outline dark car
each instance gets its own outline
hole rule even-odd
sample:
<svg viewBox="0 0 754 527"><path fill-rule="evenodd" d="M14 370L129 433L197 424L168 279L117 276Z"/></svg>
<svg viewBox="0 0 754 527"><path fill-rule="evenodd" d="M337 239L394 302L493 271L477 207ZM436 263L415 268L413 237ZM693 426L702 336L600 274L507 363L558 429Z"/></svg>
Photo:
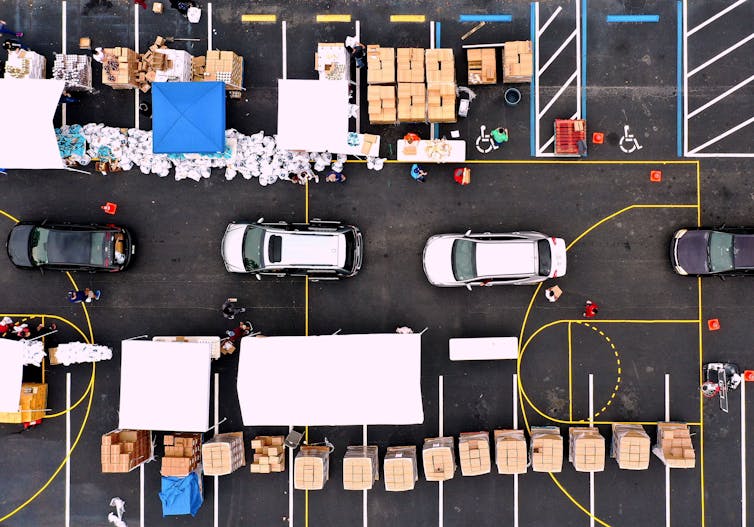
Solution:
<svg viewBox="0 0 754 527"><path fill-rule="evenodd" d="M754 273L754 229L741 228L733 229L723 229L718 230L708 229L683 229L676 232L673 236L670 249L670 258L674 271L681 275L741 275Z"/></svg>
<svg viewBox="0 0 754 527"><path fill-rule="evenodd" d="M115 272L120 271L127 267L135 251L130 233L124 228L113 225L102 225L53 224L45 222L21 222L14 226L9 235L6 247L10 260L15 266L25 269L45 269L65 271L94 271Z"/></svg>

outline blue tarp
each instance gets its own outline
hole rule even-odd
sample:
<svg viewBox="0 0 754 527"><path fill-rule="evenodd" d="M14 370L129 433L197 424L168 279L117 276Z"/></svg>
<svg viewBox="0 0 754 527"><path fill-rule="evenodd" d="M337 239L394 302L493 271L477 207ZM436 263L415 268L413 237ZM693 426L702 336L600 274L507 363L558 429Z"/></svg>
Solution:
<svg viewBox="0 0 754 527"><path fill-rule="evenodd" d="M152 84L153 118L153 152L170 154L183 153L207 154L225 151L225 125L226 121L225 86L223 82L165 82Z"/></svg>
<svg viewBox="0 0 754 527"><path fill-rule="evenodd" d="M161 488L159 495L163 509L163 516L172 515L183 515L190 514L194 517L202 504L203 499L199 484L198 476L196 472L192 472L187 476L182 478L176 477L162 477Z"/></svg>

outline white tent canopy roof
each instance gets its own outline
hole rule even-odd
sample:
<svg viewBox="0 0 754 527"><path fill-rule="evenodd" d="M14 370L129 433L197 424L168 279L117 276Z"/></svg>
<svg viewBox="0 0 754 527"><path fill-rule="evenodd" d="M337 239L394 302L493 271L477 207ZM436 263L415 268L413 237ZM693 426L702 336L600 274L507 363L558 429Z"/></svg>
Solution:
<svg viewBox="0 0 754 527"><path fill-rule="evenodd" d="M255 338L242 338L238 370L237 390L244 426L333 425L389 425L420 424L424 420L421 390L421 334L385 334L341 335Z"/></svg>
<svg viewBox="0 0 754 527"><path fill-rule="evenodd" d="M209 416L211 343L130 341L122 341L119 428L126 429L196 432L205 432L209 427Z"/></svg>
<svg viewBox="0 0 754 527"><path fill-rule="evenodd" d="M0 412L17 412L19 408L22 383L23 369L23 354L24 344L19 341L15 341L8 339L0 339Z"/></svg>
<svg viewBox="0 0 754 527"><path fill-rule="evenodd" d="M5 125L0 128L0 168L9 169L60 169L65 167L58 148L53 125L54 115L65 84L63 80L29 79L0 79L0 111Z"/></svg>
<svg viewBox="0 0 754 527"><path fill-rule="evenodd" d="M285 150L301 150L311 152L320 152L343 153L348 149L349 101L349 86L348 81L320 80L278 79L278 120L277 143L279 148Z"/></svg>

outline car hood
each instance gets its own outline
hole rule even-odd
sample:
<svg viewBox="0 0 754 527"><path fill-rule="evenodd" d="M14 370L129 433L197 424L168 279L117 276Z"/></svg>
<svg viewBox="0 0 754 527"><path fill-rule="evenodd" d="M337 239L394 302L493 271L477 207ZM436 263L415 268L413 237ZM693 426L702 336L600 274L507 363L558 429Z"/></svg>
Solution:
<svg viewBox="0 0 754 527"><path fill-rule="evenodd" d="M248 224L230 224L227 228L222 241L222 257L225 263L226 269L231 272L246 272L243 261L243 241L245 232Z"/></svg>
<svg viewBox="0 0 754 527"><path fill-rule="evenodd" d="M23 267L30 267L34 265L30 258L29 242L31 234L34 228L34 225L16 225L10 232L7 243L7 249L9 257L14 264Z"/></svg>
<svg viewBox="0 0 754 527"><path fill-rule="evenodd" d="M424 271L431 284L438 285L457 285L458 283L453 274L452 267L452 248L456 237L453 236L442 235L430 237L425 246L423 260Z"/></svg>
<svg viewBox="0 0 754 527"><path fill-rule="evenodd" d="M709 273L709 269L707 263L707 254L709 239L709 231L689 230L682 237L677 239L675 251L676 259L676 264L689 274L702 274Z"/></svg>
<svg viewBox="0 0 754 527"><path fill-rule="evenodd" d="M550 278L561 277L566 274L567 266L567 259L566 252L567 246L563 238L548 238L551 250L552 260L551 271L549 276Z"/></svg>

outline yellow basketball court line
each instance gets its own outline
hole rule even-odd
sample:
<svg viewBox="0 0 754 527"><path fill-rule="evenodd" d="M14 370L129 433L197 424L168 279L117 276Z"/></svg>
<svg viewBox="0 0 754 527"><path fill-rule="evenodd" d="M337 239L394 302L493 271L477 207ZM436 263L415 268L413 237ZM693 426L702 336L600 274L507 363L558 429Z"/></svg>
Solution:
<svg viewBox="0 0 754 527"><path fill-rule="evenodd" d="M320 23L345 22L351 22L351 18L352 18L350 14L322 14L320 15L316 15L316 22Z"/></svg>
<svg viewBox="0 0 754 527"><path fill-rule="evenodd" d="M397 23L422 23L426 22L426 15L419 15L399 14L395 14L390 16L390 22Z"/></svg>
<svg viewBox="0 0 754 527"><path fill-rule="evenodd" d="M276 22L277 18L275 14L244 14L241 18L241 22L261 22L272 23Z"/></svg>

